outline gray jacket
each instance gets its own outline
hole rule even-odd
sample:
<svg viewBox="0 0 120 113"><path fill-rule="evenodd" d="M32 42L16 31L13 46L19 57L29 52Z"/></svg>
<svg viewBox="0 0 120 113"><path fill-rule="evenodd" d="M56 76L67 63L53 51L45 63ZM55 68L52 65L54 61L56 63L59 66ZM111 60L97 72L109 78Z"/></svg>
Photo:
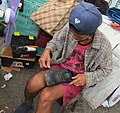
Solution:
<svg viewBox="0 0 120 113"><path fill-rule="evenodd" d="M103 80L112 70L112 52L111 45L107 38L104 35L104 34L99 31L96 31L93 42L92 43L90 47L86 49L85 53L84 64L85 68L86 82L86 87L89 87L94 85ZM49 48L51 51L52 55L51 64L58 64L64 62L72 52L78 43L74 38L74 36L73 34L69 29L68 23L65 27L56 33L51 41L47 44L46 48Z"/></svg>

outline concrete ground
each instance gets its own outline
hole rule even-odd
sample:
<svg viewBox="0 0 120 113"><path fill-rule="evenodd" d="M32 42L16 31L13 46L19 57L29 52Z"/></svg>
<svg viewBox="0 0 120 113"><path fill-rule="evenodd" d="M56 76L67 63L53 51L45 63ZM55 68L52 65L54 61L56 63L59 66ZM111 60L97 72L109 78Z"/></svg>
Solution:
<svg viewBox="0 0 120 113"><path fill-rule="evenodd" d="M0 71L0 113L3 109L5 112L1 112L3 113L14 113L15 108L24 100L24 89L26 84L30 77L39 71L39 67L37 66L36 66L32 69L23 69L19 72L13 71L11 72L13 76L14 77L9 80L10 81L5 81L4 79L4 75L7 73L1 70ZM53 110L52 113L56 113L54 112L58 113L59 109L58 111L59 107L58 104L56 104L53 106ZM37 100L37 96L35 99L34 106L36 106ZM1 87L5 85L5 86L7 87L3 88Z"/></svg>
<svg viewBox="0 0 120 113"><path fill-rule="evenodd" d="M24 89L27 82L30 78L31 76L40 71L40 70L37 61L32 69L28 69L22 68L20 72L13 71L11 72L13 76L9 81L5 81L4 79L4 75L7 73L1 69L0 70L0 113L14 113L15 108L20 105L20 104L24 99ZM73 112L67 111L63 113L120 113L120 102L113 107L111 108L106 108L100 107L94 111L92 111L88 105L82 101L81 100L80 107L80 108L75 107L77 112ZM55 103L52 108L52 113L61 113L61 109L59 105L56 103ZM3 42L4 42L4 38L0 38L0 51L1 51L4 45ZM39 97L36 97L34 102L34 106L36 107L37 99ZM35 113L35 109L34 112L32 113Z"/></svg>

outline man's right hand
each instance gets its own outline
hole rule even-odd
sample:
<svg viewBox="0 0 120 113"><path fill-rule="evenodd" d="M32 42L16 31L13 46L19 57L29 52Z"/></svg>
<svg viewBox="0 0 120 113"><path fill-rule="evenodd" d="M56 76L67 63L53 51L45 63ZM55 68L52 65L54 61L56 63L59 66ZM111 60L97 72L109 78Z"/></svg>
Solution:
<svg viewBox="0 0 120 113"><path fill-rule="evenodd" d="M50 49L46 49L43 53L41 57L39 59L39 63L41 68L50 68Z"/></svg>

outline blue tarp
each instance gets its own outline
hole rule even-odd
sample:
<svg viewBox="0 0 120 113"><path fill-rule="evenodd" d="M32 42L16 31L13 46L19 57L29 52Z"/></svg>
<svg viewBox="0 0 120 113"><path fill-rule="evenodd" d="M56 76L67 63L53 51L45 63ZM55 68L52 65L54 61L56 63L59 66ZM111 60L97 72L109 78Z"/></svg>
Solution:
<svg viewBox="0 0 120 113"><path fill-rule="evenodd" d="M107 11L107 15L111 20L116 22L116 23L120 24L120 9L113 7L111 9L110 7Z"/></svg>

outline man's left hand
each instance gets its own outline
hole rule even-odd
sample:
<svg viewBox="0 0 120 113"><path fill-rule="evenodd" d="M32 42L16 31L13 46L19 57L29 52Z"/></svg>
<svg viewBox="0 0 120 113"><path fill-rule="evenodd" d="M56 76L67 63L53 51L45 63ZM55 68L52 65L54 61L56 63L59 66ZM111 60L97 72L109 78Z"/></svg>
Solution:
<svg viewBox="0 0 120 113"><path fill-rule="evenodd" d="M86 82L86 78L85 74L78 74L75 76L71 78L73 79L72 82L68 83L71 85L80 86L84 86Z"/></svg>

